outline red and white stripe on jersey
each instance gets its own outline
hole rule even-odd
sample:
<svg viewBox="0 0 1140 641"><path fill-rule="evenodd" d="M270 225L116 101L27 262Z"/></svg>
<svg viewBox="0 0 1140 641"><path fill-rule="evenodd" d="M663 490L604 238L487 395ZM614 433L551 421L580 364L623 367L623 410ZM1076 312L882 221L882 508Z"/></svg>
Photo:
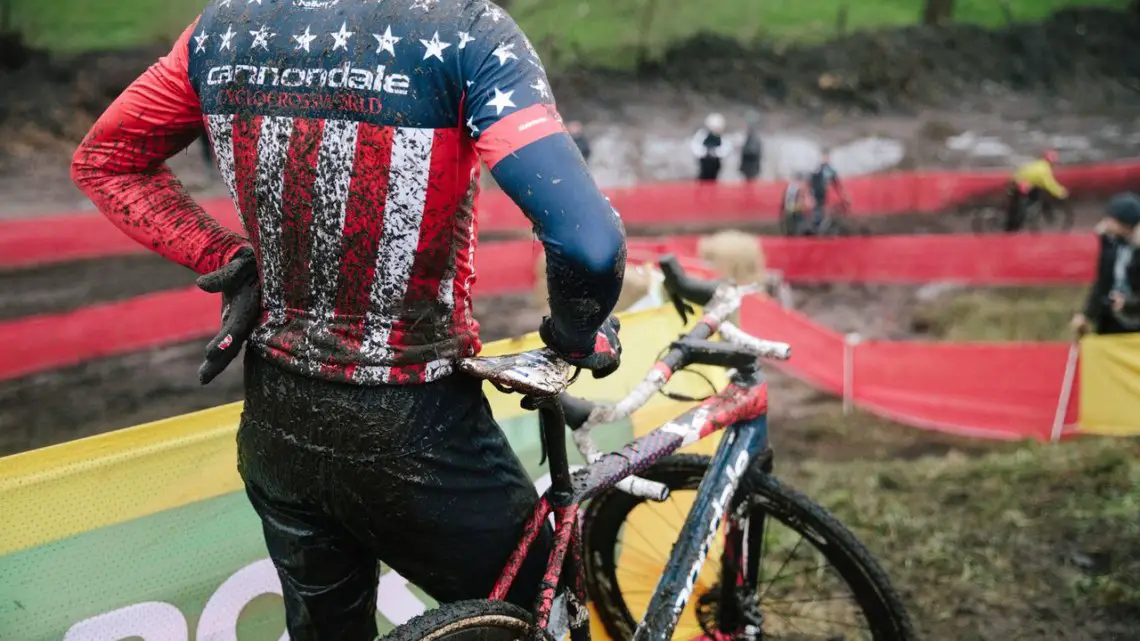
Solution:
<svg viewBox="0 0 1140 641"><path fill-rule="evenodd" d="M564 131L564 126L560 116L553 104L534 104L504 117L488 128L479 138L475 145L487 167L492 168L505 157L526 146L541 139Z"/></svg>
<svg viewBox="0 0 1140 641"><path fill-rule="evenodd" d="M265 315L252 340L256 349L283 365L300 372L360 383L411 383L434 380L450 373L453 361L478 351L477 327L470 313L476 228L473 209L476 154L459 130L380 126L342 120L214 115L206 120L224 180L238 205L260 259Z"/></svg>

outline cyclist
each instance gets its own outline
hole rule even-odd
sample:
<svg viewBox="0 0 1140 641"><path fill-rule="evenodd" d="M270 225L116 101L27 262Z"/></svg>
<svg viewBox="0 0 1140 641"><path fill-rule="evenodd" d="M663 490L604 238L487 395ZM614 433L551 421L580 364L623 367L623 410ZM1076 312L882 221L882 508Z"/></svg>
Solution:
<svg viewBox="0 0 1140 641"><path fill-rule="evenodd" d="M1041 200L1046 194L1059 200L1068 198L1068 190L1055 179L1053 168L1059 158L1055 150L1048 150L1038 159L1022 165L1011 176L1007 190L1007 204L1005 226L1005 232L1016 232L1024 225L1026 209Z"/></svg>
<svg viewBox="0 0 1140 641"><path fill-rule="evenodd" d="M537 501L536 491L492 415L480 382L455 371L453 362L479 352L478 324L472 314L477 183L480 159L530 219L545 246L551 313L541 324L541 338L567 360L603 377L621 361L615 323L608 320L622 287L626 237L619 217L597 187L558 115L541 62L510 16L486 0L314 0L256 3L215 0L181 36L171 52L138 78L100 118L74 155L73 178L108 218L134 239L201 274L200 287L223 295L222 331L208 346L200 377L206 384L231 362L248 338L245 363L245 404L237 438L239 468L284 590L288 633L293 640L374 640L378 558L442 602L488 596ZM164 162L199 136L205 125L249 239L220 226L192 201ZM508 600L529 607L535 599L552 537L548 529L527 559Z"/></svg>
<svg viewBox="0 0 1140 641"><path fill-rule="evenodd" d="M793 236L801 235L804 230L804 214L808 209L808 194L807 175L797 171L787 183L784 192L781 215L786 222L787 234Z"/></svg>
<svg viewBox="0 0 1140 641"><path fill-rule="evenodd" d="M839 196L844 207L849 207L850 201L836 171L830 163L830 153L826 149L821 152L820 162L815 170L811 174L809 179L814 206L812 220L812 231L819 232L824 226L828 196L832 187Z"/></svg>

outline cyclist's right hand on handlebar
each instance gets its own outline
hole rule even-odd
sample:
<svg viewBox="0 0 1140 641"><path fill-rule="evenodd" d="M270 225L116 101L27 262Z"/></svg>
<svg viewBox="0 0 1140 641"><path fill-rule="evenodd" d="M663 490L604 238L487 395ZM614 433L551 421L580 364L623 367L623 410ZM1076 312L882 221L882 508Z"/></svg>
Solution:
<svg viewBox="0 0 1140 641"><path fill-rule="evenodd" d="M595 379L604 378L615 372L620 366L622 347L619 339L620 321L611 315L597 332L592 350L585 352L575 352L561 348L554 331L552 319L545 316L540 327L540 336L545 344L556 352L571 365L591 371Z"/></svg>

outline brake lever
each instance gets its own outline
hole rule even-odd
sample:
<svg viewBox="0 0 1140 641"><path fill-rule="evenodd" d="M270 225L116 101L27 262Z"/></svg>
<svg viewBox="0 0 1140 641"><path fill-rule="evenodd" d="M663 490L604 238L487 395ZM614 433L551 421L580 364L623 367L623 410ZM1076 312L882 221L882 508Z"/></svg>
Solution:
<svg viewBox="0 0 1140 641"><path fill-rule="evenodd" d="M689 314L695 314L695 309L675 292L670 291L669 294L671 301L675 309L681 318L684 324L688 323Z"/></svg>

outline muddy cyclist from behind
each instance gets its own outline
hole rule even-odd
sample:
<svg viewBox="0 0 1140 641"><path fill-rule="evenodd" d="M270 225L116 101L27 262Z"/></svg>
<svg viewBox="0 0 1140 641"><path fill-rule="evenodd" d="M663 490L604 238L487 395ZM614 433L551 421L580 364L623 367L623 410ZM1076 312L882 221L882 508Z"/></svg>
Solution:
<svg viewBox="0 0 1140 641"><path fill-rule="evenodd" d="M480 382L456 371L453 364L480 351L479 326L472 313L480 160L531 221L546 250L551 315L541 322L541 338L563 358L601 377L617 369L621 351L610 315L622 286L626 244L621 220L597 187L559 117L542 64L525 36L500 8L484 0L375 0L240 2L212 1L168 53L130 86L101 117L75 154L72 176L108 219L142 244L202 275L199 286L223 295L223 329L210 344L200 373L203 384L217 376L245 345L245 404L237 438L239 469L282 583L289 636L294 641L372 641L375 637L379 559L442 602L486 597L514 546L538 494L494 419ZM165 162L206 131L245 228L242 235L218 225L190 198ZM550 544L549 530L533 549L508 600L526 607L534 601Z"/></svg>

